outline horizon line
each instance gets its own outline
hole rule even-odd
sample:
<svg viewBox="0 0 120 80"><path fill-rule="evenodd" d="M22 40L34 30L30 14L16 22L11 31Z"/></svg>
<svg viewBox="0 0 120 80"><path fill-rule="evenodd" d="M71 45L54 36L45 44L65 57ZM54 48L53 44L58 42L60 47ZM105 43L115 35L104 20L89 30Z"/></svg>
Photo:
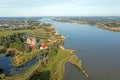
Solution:
<svg viewBox="0 0 120 80"><path fill-rule="evenodd" d="M3 17L120 17L120 16L0 16L0 18Z"/></svg>

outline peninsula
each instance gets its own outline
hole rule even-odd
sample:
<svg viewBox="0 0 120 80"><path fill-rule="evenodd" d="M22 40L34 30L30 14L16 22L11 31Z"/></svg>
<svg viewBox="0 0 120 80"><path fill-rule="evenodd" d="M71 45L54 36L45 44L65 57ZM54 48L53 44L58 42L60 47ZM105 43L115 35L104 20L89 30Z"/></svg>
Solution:
<svg viewBox="0 0 120 80"><path fill-rule="evenodd" d="M10 19L10 21L7 21L6 26L5 28L1 28L0 37L0 53L4 55L6 58L10 56L11 60L10 58L11 65L15 66L19 71L19 68L23 67L29 63L30 63L30 66L25 69L24 71L20 72L15 72L17 71L11 72L13 71L9 70L9 73L16 73L14 74L10 74L10 76L5 74L3 68L3 72L1 67L0 79L5 80L38 80L36 79L45 80L63 80L64 66L64 65L66 62L70 62L71 64L76 66L79 70L81 70L86 78L86 79L90 79L89 75L88 74L84 68L82 67L82 63L80 59L78 58L76 54L74 54L73 50L67 49L66 50L63 46L64 40L65 38L59 34L57 32L52 26L53 25L49 24L38 21L38 19L35 19L31 18L33 19L24 20L24 19L21 21L15 21ZM17 23L17 27L8 27L11 25L16 25ZM34 60L34 64L32 64L32 60ZM3 61L2 63L4 63ZM8 23L9 22L9 25ZM1 57L2 59L2 56Z"/></svg>

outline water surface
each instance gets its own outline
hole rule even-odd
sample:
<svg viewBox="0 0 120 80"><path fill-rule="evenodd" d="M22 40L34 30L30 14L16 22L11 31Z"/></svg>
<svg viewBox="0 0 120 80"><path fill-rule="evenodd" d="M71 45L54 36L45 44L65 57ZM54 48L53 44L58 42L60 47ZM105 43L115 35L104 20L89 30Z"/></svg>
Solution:
<svg viewBox="0 0 120 80"><path fill-rule="evenodd" d="M120 76L119 78L120 72L120 62L119 64L120 58L120 32L114 32L100 29L95 26L86 25L73 23L66 23L53 21L49 18L44 18L40 20L44 22L52 23L54 28L62 35L70 38L71 39L66 39L65 42L64 47L77 50L79 50L82 52L78 52L76 53L82 61L83 65L88 72L92 78L94 80L120 80ZM66 71L64 75L64 79L67 80L82 80L79 73L81 72L75 69L77 68L73 67L71 69L71 65L68 62L65 67Z"/></svg>
<svg viewBox="0 0 120 80"><path fill-rule="evenodd" d="M34 65L38 60L38 58L33 59L28 62L25 64L19 67L16 67L12 64L11 59L13 57L9 56L8 57L3 55L4 56L0 56L0 68L3 69L3 73L8 76L14 76L14 75L22 73L28 68L32 65Z"/></svg>

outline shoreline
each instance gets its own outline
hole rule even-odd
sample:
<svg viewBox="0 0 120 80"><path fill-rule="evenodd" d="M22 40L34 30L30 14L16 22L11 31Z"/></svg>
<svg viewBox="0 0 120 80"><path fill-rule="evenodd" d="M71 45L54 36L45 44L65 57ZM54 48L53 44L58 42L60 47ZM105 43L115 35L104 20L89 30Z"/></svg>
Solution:
<svg viewBox="0 0 120 80"><path fill-rule="evenodd" d="M99 27L101 26L96 26L99 28L105 30L116 32L120 32L120 27L109 27L105 26L107 27L101 27L103 26Z"/></svg>
<svg viewBox="0 0 120 80"><path fill-rule="evenodd" d="M66 49L66 48L65 49L63 45L59 46L60 49L62 49L62 50L70 50L70 53L69 54L71 55L69 56L70 58L64 60L63 63L61 64L62 65L62 74L63 76L62 77L63 77L63 80L64 80L64 73L65 73L65 64L68 62L69 62L71 65L76 66L75 68L78 68L87 79L92 80L90 77L87 71L83 68L81 59L78 58L78 56L75 54L75 52L80 50L71 50L71 49ZM61 38L63 38L63 43L65 39L65 37L61 35ZM60 34L58 33L58 31L55 29L55 32L57 32L55 34L57 33L59 36ZM72 59L71 57L73 57ZM72 55L74 55L72 56ZM78 61L80 61L78 62ZM51 26L52 27L52 26Z"/></svg>
<svg viewBox="0 0 120 80"><path fill-rule="evenodd" d="M70 54L71 54L70 58L67 59L63 62L63 68L62 71L64 72L62 74L63 74L63 78L64 78L64 73L65 73L65 64L68 62L73 66L75 66L75 68L78 68L87 79L92 80L89 74L88 74L88 72L85 70L85 68L82 66L82 62L81 59L78 58L78 56L74 53L76 50L72 50ZM64 50L68 50L62 46L64 48ZM71 57L73 57L71 58ZM73 55L73 56L72 56Z"/></svg>
<svg viewBox="0 0 120 80"><path fill-rule="evenodd" d="M120 32L120 26L118 27L114 27L102 26L102 24L100 25L95 24L93 25L92 26L96 26L98 28L110 31L116 32ZM54 21L63 22L74 23L79 24L83 24L90 25L91 27L91 24L83 23L76 22L66 21L62 21L56 20Z"/></svg>

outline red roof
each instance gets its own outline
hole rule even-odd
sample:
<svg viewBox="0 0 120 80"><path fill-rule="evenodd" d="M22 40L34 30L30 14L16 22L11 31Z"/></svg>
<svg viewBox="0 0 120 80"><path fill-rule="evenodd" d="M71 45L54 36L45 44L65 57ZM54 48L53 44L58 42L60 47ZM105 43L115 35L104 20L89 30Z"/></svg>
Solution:
<svg viewBox="0 0 120 80"><path fill-rule="evenodd" d="M40 46L43 48L46 48L47 46L48 45L44 44Z"/></svg>

